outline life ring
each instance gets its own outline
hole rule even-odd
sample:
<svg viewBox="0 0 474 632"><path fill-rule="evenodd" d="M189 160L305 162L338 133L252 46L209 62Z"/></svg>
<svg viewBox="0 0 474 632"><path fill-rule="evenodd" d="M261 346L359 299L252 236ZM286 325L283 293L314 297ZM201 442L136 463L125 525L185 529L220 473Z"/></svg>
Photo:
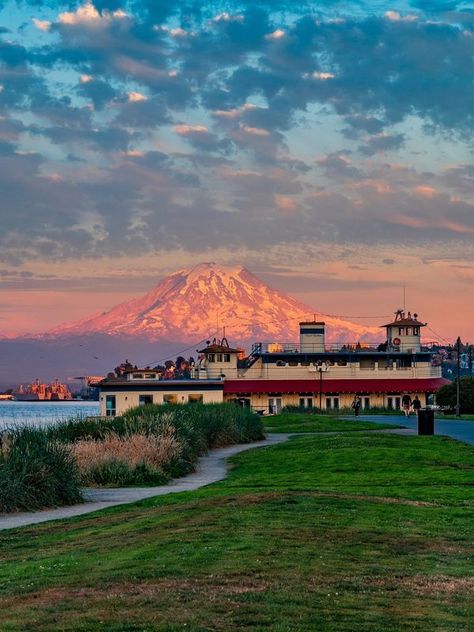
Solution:
<svg viewBox="0 0 474 632"><path fill-rule="evenodd" d="M393 341L392 340L394 346L400 346L401 342L400 338L394 338Z"/></svg>

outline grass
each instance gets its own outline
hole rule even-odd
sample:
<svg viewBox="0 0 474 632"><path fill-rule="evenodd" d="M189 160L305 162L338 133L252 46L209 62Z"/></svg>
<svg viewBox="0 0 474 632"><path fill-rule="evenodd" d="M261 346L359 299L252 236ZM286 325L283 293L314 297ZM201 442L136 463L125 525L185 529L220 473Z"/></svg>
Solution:
<svg viewBox="0 0 474 632"><path fill-rule="evenodd" d="M42 430L26 427L3 432L0 438L0 512L25 511L57 506L74 504L82 501L80 478L75 461L67 447L50 440Z"/></svg>
<svg viewBox="0 0 474 632"><path fill-rule="evenodd" d="M227 630L357 632L470 631L474 613L472 560L474 535L473 452L471 447L445 438L343 433L330 436L299 437L279 446L247 452L231 459L233 466L226 480L195 492L157 498L72 520L0 533L0 601L2 632L59 630L90 631L222 631Z"/></svg>
<svg viewBox="0 0 474 632"><path fill-rule="evenodd" d="M312 413L290 412L283 412L282 414L265 418L266 428L273 432L291 433L292 432L333 432L352 431L377 430L398 427L403 427L390 424L376 423L357 420L344 420L331 416Z"/></svg>
<svg viewBox="0 0 474 632"><path fill-rule="evenodd" d="M141 406L130 410L120 417L108 419L74 419L44 428L7 429L0 438L0 512L26 511L77 503L81 501L81 486L108 486L159 485L195 470L197 458L212 448L237 443L249 442L263 438L263 426L261 418L251 411L231 404L209 404L211 405Z"/></svg>
<svg viewBox="0 0 474 632"><path fill-rule="evenodd" d="M449 420L474 421L474 415L472 414L464 414L459 417L455 415L445 415L437 413L436 414L436 419L441 420Z"/></svg>

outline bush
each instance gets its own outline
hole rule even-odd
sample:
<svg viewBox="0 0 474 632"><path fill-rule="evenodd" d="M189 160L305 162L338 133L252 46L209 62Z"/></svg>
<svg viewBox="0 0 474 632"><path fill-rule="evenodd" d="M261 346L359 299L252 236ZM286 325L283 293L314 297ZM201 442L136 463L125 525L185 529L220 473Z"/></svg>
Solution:
<svg viewBox="0 0 474 632"><path fill-rule="evenodd" d="M163 484L171 478L182 476L194 470L197 458L211 448L237 443L248 442L264 438L261 417L249 410L230 403L205 405L197 404L169 406L148 405L129 410L121 417L102 419L95 418L70 420L47 428L15 430L4 435L1 445L0 466L0 511L28 510L75 503L81 500L80 484L110 486Z"/></svg>
<svg viewBox="0 0 474 632"><path fill-rule="evenodd" d="M474 377L467 376L460 379L460 410L461 414L470 414L474 413ZM436 394L436 401L438 405L454 409L456 405L456 398L457 384L455 380L449 384L442 387Z"/></svg>
<svg viewBox="0 0 474 632"><path fill-rule="evenodd" d="M51 440L42 430L28 427L5 432L1 438L0 461L0 511L7 512L40 509L50 507L75 504L82 501L78 468L67 446Z"/></svg>
<svg viewBox="0 0 474 632"><path fill-rule="evenodd" d="M63 422L46 430L50 439L73 445L73 452L78 460L85 484L115 485L157 483L181 476L193 471L198 457L212 448L238 443L255 441L264 437L261 417L247 408L241 408L232 403L220 404L196 404L165 406L161 405L149 405L133 408L120 417L101 419L91 419ZM169 448L170 431L173 436L173 450L163 451L166 444ZM157 452L156 458L152 458L153 449Z"/></svg>
<svg viewBox="0 0 474 632"><path fill-rule="evenodd" d="M78 440L71 445L71 452L78 466L84 484L113 484L118 485L129 484L135 480L137 484L160 484L169 480L164 471L181 456L181 446L176 438L174 428L170 426L159 436L140 434L133 434L121 437L114 433L105 436L103 440L85 439Z"/></svg>

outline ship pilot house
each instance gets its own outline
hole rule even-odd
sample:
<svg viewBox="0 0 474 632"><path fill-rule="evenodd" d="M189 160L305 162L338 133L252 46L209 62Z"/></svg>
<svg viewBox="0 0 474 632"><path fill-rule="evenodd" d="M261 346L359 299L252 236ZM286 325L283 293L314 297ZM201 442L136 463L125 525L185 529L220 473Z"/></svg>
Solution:
<svg viewBox="0 0 474 632"><path fill-rule="evenodd" d="M299 342L278 342L254 343L248 356L240 349L231 347L226 339L209 341L206 347L198 351L198 360L191 369L189 379L164 379L157 369L133 369L118 378L108 378L101 383L101 415L108 416L119 414L131 407L150 403L169 404L200 402L206 403L232 401L241 406L248 406L264 414L278 413L284 405L331 410L349 408L356 394L360 396L363 408L381 407L400 410L402 394L408 393L412 398L417 394L423 405L447 381L441 377L441 368L433 365L430 347L421 343L421 330L427 325L418 319L418 315L398 309L392 322L382 326L386 332L385 341L375 344L362 341L354 343L327 343L325 323L317 320L301 322L299 326Z"/></svg>

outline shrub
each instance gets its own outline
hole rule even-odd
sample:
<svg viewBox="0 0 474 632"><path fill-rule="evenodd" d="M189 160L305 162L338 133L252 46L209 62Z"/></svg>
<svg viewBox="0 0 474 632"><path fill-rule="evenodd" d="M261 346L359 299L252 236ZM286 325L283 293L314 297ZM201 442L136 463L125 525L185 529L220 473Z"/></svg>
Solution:
<svg viewBox="0 0 474 632"><path fill-rule="evenodd" d="M133 434L120 437L116 433L111 433L102 440L82 439L73 443L70 448L73 456L79 468L84 484L128 484L134 481L139 484L150 483L164 483L168 478L165 473L173 462L177 461L181 454L181 446L176 437L175 429L169 425L160 436L140 434Z"/></svg>
<svg viewBox="0 0 474 632"><path fill-rule="evenodd" d="M211 448L237 443L248 442L264 438L262 419L250 410L227 404L199 404L167 406L150 405L133 408L120 417L103 419L94 418L69 420L43 429L26 429L9 433L2 443L3 454L0 458L0 479L2 507L7 507L10 511L23 508L28 509L74 503L80 500L79 481L89 485L128 485L161 484L173 477L178 477L193 471L198 457Z"/></svg>
<svg viewBox="0 0 474 632"><path fill-rule="evenodd" d="M469 414L474 413L474 377L467 376L460 379L460 410L461 414ZM436 394L436 403L443 407L455 408L456 404L456 397L457 385L455 380L449 384L442 387Z"/></svg>
<svg viewBox="0 0 474 632"><path fill-rule="evenodd" d="M50 440L42 430L28 427L6 431L1 438L0 463L0 511L7 512L26 510L34 510L54 506L71 505L82 501L80 478L76 464L67 447L57 442Z"/></svg>

